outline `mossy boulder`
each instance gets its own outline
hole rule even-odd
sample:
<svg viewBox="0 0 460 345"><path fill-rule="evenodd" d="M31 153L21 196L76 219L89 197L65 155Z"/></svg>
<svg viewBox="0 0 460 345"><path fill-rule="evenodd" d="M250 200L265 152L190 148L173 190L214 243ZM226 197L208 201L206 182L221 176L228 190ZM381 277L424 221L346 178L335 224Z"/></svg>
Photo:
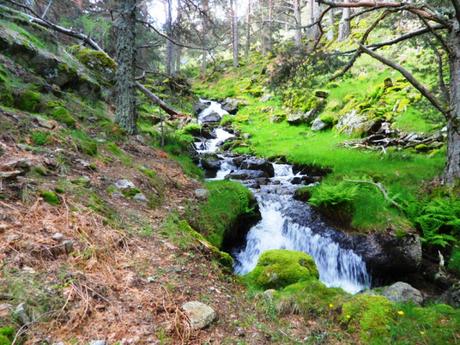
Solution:
<svg viewBox="0 0 460 345"><path fill-rule="evenodd" d="M52 118L61 123L64 124L69 127L74 128L76 124L76 121L65 107L61 106L56 106L51 110L49 114Z"/></svg>
<svg viewBox="0 0 460 345"><path fill-rule="evenodd" d="M270 250L263 253L259 259L256 268L245 276L253 286L263 289L277 289L302 281L311 280L315 280L319 278L319 274L314 261L312 257L304 252L285 250Z"/></svg>
<svg viewBox="0 0 460 345"><path fill-rule="evenodd" d="M361 294L353 297L350 301L343 304L342 306L341 321L346 324L349 331L359 333L361 341L365 344L387 344L391 343L390 327L398 313L393 304L386 298L382 296L377 296L365 294Z"/></svg>
<svg viewBox="0 0 460 345"><path fill-rule="evenodd" d="M31 89L27 89L25 90L20 90L16 96L15 97L15 106L19 109L30 112L36 112L38 111L40 107L41 97L40 93Z"/></svg>
<svg viewBox="0 0 460 345"><path fill-rule="evenodd" d="M97 74L100 79L104 79L109 82L113 77L116 69L116 65L115 61L111 58L104 52L98 51L88 48L77 45L70 47L70 52L83 64L87 67L93 72Z"/></svg>

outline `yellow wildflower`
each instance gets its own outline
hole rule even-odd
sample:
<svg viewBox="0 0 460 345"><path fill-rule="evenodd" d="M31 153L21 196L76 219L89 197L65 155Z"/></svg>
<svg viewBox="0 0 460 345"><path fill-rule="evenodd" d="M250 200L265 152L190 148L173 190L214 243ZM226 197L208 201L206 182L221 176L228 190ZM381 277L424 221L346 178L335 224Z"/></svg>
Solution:
<svg viewBox="0 0 460 345"><path fill-rule="evenodd" d="M335 306L333 304L329 304L329 308L333 308Z"/></svg>
<svg viewBox="0 0 460 345"><path fill-rule="evenodd" d="M404 311L400 310L396 313L399 314L397 315L404 316Z"/></svg>

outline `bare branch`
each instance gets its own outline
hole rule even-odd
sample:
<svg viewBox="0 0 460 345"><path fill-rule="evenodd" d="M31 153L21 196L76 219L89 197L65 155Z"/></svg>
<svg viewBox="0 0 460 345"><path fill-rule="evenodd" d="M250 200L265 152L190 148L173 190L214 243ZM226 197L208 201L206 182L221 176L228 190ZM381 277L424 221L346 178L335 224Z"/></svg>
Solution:
<svg viewBox="0 0 460 345"><path fill-rule="evenodd" d="M450 111L444 107L438 99L422 84L407 70L400 65L380 55L366 47L362 44L358 43L362 51L372 57L386 65L400 72L407 80L411 84L425 97L429 100L431 104L448 118L450 117Z"/></svg>

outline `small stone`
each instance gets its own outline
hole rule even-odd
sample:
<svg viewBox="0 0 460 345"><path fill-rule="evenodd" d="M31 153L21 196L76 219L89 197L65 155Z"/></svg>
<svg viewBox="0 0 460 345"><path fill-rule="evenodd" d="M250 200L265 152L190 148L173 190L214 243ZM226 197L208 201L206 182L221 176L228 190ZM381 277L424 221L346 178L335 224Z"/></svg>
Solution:
<svg viewBox="0 0 460 345"><path fill-rule="evenodd" d="M216 318L216 312L212 308L205 304L198 301L193 301L183 304L182 308L187 315L189 319L191 327L194 330L201 329L206 327L212 323Z"/></svg>
<svg viewBox="0 0 460 345"><path fill-rule="evenodd" d="M237 327L235 334L236 336L241 337L245 337L245 330L242 328L241 327Z"/></svg>
<svg viewBox="0 0 460 345"><path fill-rule="evenodd" d="M320 118L316 118L313 122L311 128L314 131L320 131L326 128L327 126L327 124L323 122Z"/></svg>
<svg viewBox="0 0 460 345"><path fill-rule="evenodd" d="M133 199L140 202L148 202L148 200L146 196L142 193L138 193L134 195Z"/></svg>
<svg viewBox="0 0 460 345"><path fill-rule="evenodd" d="M134 183L129 180L125 179L121 179L115 182L115 187L122 190L127 189L132 189L136 188L134 184Z"/></svg>
<svg viewBox="0 0 460 345"><path fill-rule="evenodd" d="M274 295L276 292L276 290L274 289L268 289L263 292L263 295L265 299L270 301L273 300Z"/></svg>
<svg viewBox="0 0 460 345"><path fill-rule="evenodd" d="M108 343L104 340L94 340L90 341L89 345L105 345Z"/></svg>
<svg viewBox="0 0 460 345"><path fill-rule="evenodd" d="M52 239L57 242L60 242L64 240L64 236L63 234L58 232L59 233L56 233L52 235Z"/></svg>
<svg viewBox="0 0 460 345"><path fill-rule="evenodd" d="M152 283L156 281L158 279L154 276L150 276L146 278L146 279L148 283Z"/></svg>
<svg viewBox="0 0 460 345"><path fill-rule="evenodd" d="M3 303L5 304L0 304L0 318L4 318L3 319L10 315L11 311L13 310L13 306L11 304Z"/></svg>
<svg viewBox="0 0 460 345"><path fill-rule="evenodd" d="M404 282L397 282L389 286L384 288L382 294L382 295L386 297L391 301L395 302L400 303L412 302L419 305L423 303L424 298L421 292L410 285Z"/></svg>
<svg viewBox="0 0 460 345"><path fill-rule="evenodd" d="M207 200L209 194L208 190L200 188L201 189L196 189L194 193L196 198L200 200Z"/></svg>
<svg viewBox="0 0 460 345"><path fill-rule="evenodd" d="M57 122L56 122L52 120L47 120L39 116L37 116L32 119L41 127L49 129L53 129L57 126Z"/></svg>
<svg viewBox="0 0 460 345"><path fill-rule="evenodd" d="M31 321L26 311L26 307L25 303L20 303L16 308L13 313L13 316L21 325L25 325L30 323Z"/></svg>
<svg viewBox="0 0 460 345"><path fill-rule="evenodd" d="M69 240L67 240L63 242L64 248L66 253L69 254L74 251L74 246L73 241Z"/></svg>

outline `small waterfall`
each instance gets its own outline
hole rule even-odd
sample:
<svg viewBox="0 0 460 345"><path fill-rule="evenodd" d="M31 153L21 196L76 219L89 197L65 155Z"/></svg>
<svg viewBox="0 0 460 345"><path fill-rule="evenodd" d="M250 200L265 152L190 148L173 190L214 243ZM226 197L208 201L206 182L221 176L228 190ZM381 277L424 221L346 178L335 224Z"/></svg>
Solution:
<svg viewBox="0 0 460 345"><path fill-rule="evenodd" d="M245 246L232 253L235 259L235 271L239 274L246 274L256 266L259 257L264 251L272 249L283 249L303 251L311 255L315 260L320 276L320 280L329 287L339 287L350 293L356 293L371 286L371 279L367 272L366 266L362 258L351 250L343 248L330 236L337 231L328 227L314 216L311 206L293 199L293 193L299 187L290 183L291 179L296 176L293 172L292 166L288 164L273 164L274 170L274 176L268 185L252 190L258 201L262 218L260 222L251 228L247 235ZM234 135L221 128L215 128L214 133L216 138L196 143L197 151L200 154L216 153L220 145ZM238 170L237 166L233 163L233 158L222 154L218 154L222 166L213 180L223 180L231 171ZM217 102L210 102L210 106L200 113L199 119L214 112L222 116L226 113Z"/></svg>

